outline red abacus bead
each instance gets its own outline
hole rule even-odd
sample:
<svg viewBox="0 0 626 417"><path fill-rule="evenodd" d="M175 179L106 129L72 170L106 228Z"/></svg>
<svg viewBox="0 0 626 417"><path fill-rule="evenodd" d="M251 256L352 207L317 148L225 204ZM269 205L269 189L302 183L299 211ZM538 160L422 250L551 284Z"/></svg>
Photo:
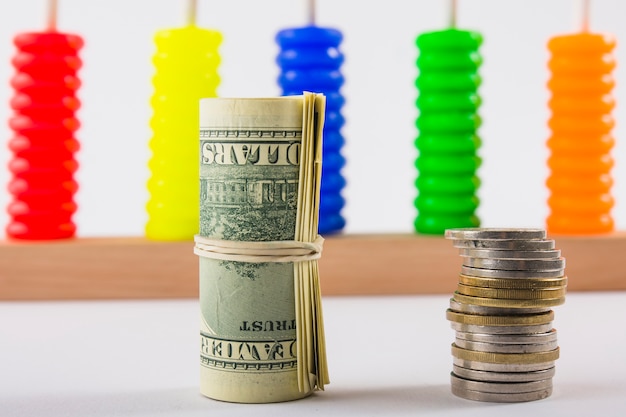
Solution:
<svg viewBox="0 0 626 417"><path fill-rule="evenodd" d="M8 145L13 154L7 167L12 175L8 188L12 198L7 210L10 218L6 231L10 238L34 240L68 238L74 236L76 229L71 216L78 210L73 197L79 187L73 176L79 166L73 154L81 147L74 135L81 125L75 114L81 104L75 93L81 85L76 73L83 64L77 53L84 43L79 36L55 32L19 34L14 40L17 52L12 61L16 73L10 82L15 91L10 103L13 113L8 124L15 134Z"/></svg>

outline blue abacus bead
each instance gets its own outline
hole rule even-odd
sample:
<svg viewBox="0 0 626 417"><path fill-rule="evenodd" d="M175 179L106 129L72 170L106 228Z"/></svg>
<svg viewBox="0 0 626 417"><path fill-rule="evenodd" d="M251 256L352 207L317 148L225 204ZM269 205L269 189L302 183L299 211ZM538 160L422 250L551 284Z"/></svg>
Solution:
<svg viewBox="0 0 626 417"><path fill-rule="evenodd" d="M322 165L322 170L335 170L339 171L345 166L346 161L341 152L333 152L328 154L325 158Z"/></svg>
<svg viewBox="0 0 626 417"><path fill-rule="evenodd" d="M332 110L327 108L326 111L324 125L326 131L330 132L335 131L335 132L339 131L344 124L345 124L345 120L343 116L337 111Z"/></svg>
<svg viewBox="0 0 626 417"><path fill-rule="evenodd" d="M325 214L320 213L320 219L318 227L319 230L339 231L344 229L346 223L344 218L340 215L333 213L323 213Z"/></svg>
<svg viewBox="0 0 626 417"><path fill-rule="evenodd" d="M339 191L343 189L346 184L344 177L338 172L327 171L323 173L323 177L321 182L323 187L328 191Z"/></svg>
<svg viewBox="0 0 626 417"><path fill-rule="evenodd" d="M345 226L345 220L339 213L345 204L344 198L338 193L330 194L332 193L327 193L324 198L320 200L320 213L318 230L342 230Z"/></svg>
<svg viewBox="0 0 626 417"><path fill-rule="evenodd" d="M290 28L279 31L276 37L276 41L282 49L288 49L290 48L301 49L305 47L338 47L343 39L341 32L337 30L329 28L323 28L312 25L298 28Z"/></svg>
<svg viewBox="0 0 626 417"><path fill-rule="evenodd" d="M319 233L328 234L339 232L345 227L345 220L341 215L341 211L345 205L345 201L341 194L346 182L341 173L346 159L340 154L345 140L340 131L345 122L341 112L345 100L340 90L344 83L344 78L340 68L344 61L344 55L338 50L344 36L338 30L310 25L305 27L284 29L277 33L276 40L280 48L276 61L280 68L278 83L282 90L282 95L301 95L305 90L326 95L326 108L324 128L322 175L320 195L320 206Z"/></svg>
<svg viewBox="0 0 626 417"><path fill-rule="evenodd" d="M342 108L345 103L345 98L337 91L327 91L324 93L326 97L326 108L329 109L338 110Z"/></svg>
<svg viewBox="0 0 626 417"><path fill-rule="evenodd" d="M325 90L334 90L338 89L343 85L344 81L343 75L337 70L311 69L301 69L299 68L286 70L281 73L278 80L280 85L284 90L291 91L301 91L297 94L302 94L302 91L309 89L312 85L316 86L316 92L322 92Z"/></svg>
<svg viewBox="0 0 626 417"><path fill-rule="evenodd" d="M318 68L339 68L343 63L344 57L334 48L324 48L308 47L310 48L290 49L283 50L278 56L276 62L280 67L299 68L309 68L313 67Z"/></svg>
<svg viewBox="0 0 626 417"><path fill-rule="evenodd" d="M331 131L326 134L323 139L323 149L328 152L338 151L344 146L345 141L342 135L335 131Z"/></svg>

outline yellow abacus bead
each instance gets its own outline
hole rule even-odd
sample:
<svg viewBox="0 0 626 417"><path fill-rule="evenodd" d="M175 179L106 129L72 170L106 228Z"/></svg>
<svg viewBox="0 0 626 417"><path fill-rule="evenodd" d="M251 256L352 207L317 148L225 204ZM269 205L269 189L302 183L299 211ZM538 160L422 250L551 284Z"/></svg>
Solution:
<svg viewBox="0 0 626 417"><path fill-rule="evenodd" d="M218 50L222 37L219 32L199 28L193 25L188 27L159 31L155 37L157 50L152 60L156 71L153 79L154 93L150 102L154 113L150 123L153 134L149 144L152 154L149 164L151 175L147 185L150 196L147 206L148 218L145 230L147 238L158 240L192 240L194 235L198 233L199 201L199 147L198 142L199 120L199 99L209 97L215 97L220 78L217 71L220 61Z"/></svg>

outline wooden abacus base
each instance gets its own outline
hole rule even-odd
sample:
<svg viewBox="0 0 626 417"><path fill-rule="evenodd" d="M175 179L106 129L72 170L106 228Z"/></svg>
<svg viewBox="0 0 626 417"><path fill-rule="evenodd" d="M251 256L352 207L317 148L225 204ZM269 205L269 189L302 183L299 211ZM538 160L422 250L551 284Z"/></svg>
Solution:
<svg viewBox="0 0 626 417"><path fill-rule="evenodd" d="M193 242L164 242L131 237L127 238L81 238L61 241L35 242L0 241L0 300L124 299L181 298L194 298L198 296L198 258L193 252ZM461 259L450 241L442 237L405 234L386 234L382 235L342 235L326 238L320 264L323 295L359 295L452 294L458 281ZM626 290L626 276L624 265L626 253L626 232L616 232L609 235L580 237L552 236L566 261L569 291L601 291Z"/></svg>

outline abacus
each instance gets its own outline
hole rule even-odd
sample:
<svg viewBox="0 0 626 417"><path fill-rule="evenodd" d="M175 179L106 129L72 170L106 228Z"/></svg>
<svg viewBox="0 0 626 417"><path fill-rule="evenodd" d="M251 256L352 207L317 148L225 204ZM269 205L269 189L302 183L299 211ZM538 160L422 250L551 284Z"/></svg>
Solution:
<svg viewBox="0 0 626 417"><path fill-rule="evenodd" d="M15 92L10 104L14 112L8 124L14 133L8 145L15 157L8 164L13 177L8 187L13 199L8 208L11 220L6 229L8 236L21 239L41 240L73 237L77 228L71 218L77 208L73 198L79 184L73 178L78 166L74 154L80 146L74 135L80 124L74 113L81 107L76 95L81 83L76 75L82 64L78 52L84 44L80 36L57 32L55 13L51 13L48 29L43 32L31 32L19 34L14 40L17 52L12 62L16 72L10 83Z"/></svg>
<svg viewBox="0 0 626 417"><path fill-rule="evenodd" d="M192 297L197 295L197 261L190 242L146 240L139 231L134 237L80 237L70 240L35 242L8 240L0 242L0 299L141 298ZM373 228L366 233L347 232L328 237L321 264L322 288L325 294L386 294L449 293L454 289L458 260L443 237L415 234L408 222L405 231L380 234ZM275 17L274 25L263 32L257 18L245 23L258 31L248 45L239 44L240 50L228 56L228 42L233 32L241 29L241 20L222 12L219 4L205 14L214 22L219 22L224 41L221 47L220 94L259 95L278 95L275 55L255 56L255 45L263 43L272 44L277 27L294 26ZM626 283L620 275L622 254L626 248L626 235L621 230L606 234L575 236L559 236L559 243L568 260L568 272L572 278L569 290L607 290L626 289ZM342 91L346 99L345 111L364 99L366 91L375 96L380 88L372 82L355 86L357 81L351 74L373 70L385 62L372 60L368 68L350 69L351 51L360 40L357 33L343 28L342 51L346 58L343 68L346 81ZM407 144L403 152L411 155L415 130L412 102L415 98L414 54L406 57L407 78L404 86L408 100L387 100L383 96L372 102L381 108L392 103L397 113L405 115L406 133L400 140ZM489 77L485 75L481 93L485 101L481 106L483 150L498 140L489 134L488 126L495 118L488 106L493 86L489 87ZM343 132L347 144L356 147L364 137L354 133L354 125L368 123L372 135L377 136L376 121L365 111L359 119L347 117ZM415 35L429 27L438 29L439 16L422 10L425 21L411 17L411 35L402 40L410 50L415 50ZM145 128L142 137L136 138L147 150L150 88L148 75L143 89L128 94L139 95L147 108L138 108L135 116ZM267 91L254 86L243 91L234 87L248 76L238 66L271 68L264 73ZM330 17L349 15L342 5L318 4L329 24L340 27L344 22L334 20ZM144 38L146 71L150 70L151 41L148 35ZM485 45L481 52L485 60L484 69L493 57L487 46L491 37L485 34ZM82 52L90 50L89 28L78 25L85 42ZM171 22L170 14L175 2L161 5L164 22ZM470 21L474 4L469 0L463 3L463 17ZM387 181L404 181L411 187L415 174L409 166L407 178L393 177ZM258 17L269 8L250 4L250 13ZM358 164L350 156L350 146L343 151L349 168ZM77 4L72 4L82 16L97 13ZM125 7L126 12L146 21L152 18ZM486 177L481 177L483 190L495 190ZM77 133L81 142L88 124L85 119ZM385 193L385 184L383 180L373 186L378 193ZM80 97L86 118L90 101ZM372 222L384 216L385 212L371 214ZM394 16L411 15L407 10L396 10ZM475 26L486 23L476 12ZM617 162L614 174L616 185L620 179ZM84 83L79 92L86 87L86 73L78 76ZM148 154L144 160L136 161L137 165L147 166ZM87 56L83 56L85 72L89 67ZM69 151L76 150L77 142L71 141ZM8 7L1 14L9 16L12 12ZM505 13L503 8L495 8L493 13ZM485 165L496 163L484 157ZM198 12L199 27L204 13ZM139 227L142 231L145 223L138 220ZM482 223L489 221L487 216L481 216ZM621 77L617 67L613 76ZM75 100L69 109L77 109ZM99 119L101 123L109 123L108 119ZM346 197L347 209L352 202ZM569 30L567 21L562 30ZM80 217L81 204L76 213ZM545 48L545 42L536 46ZM548 120L547 108L543 113ZM390 139L380 136L379 141ZM411 207L410 197L406 204ZM565 7L560 4L551 7Z"/></svg>

